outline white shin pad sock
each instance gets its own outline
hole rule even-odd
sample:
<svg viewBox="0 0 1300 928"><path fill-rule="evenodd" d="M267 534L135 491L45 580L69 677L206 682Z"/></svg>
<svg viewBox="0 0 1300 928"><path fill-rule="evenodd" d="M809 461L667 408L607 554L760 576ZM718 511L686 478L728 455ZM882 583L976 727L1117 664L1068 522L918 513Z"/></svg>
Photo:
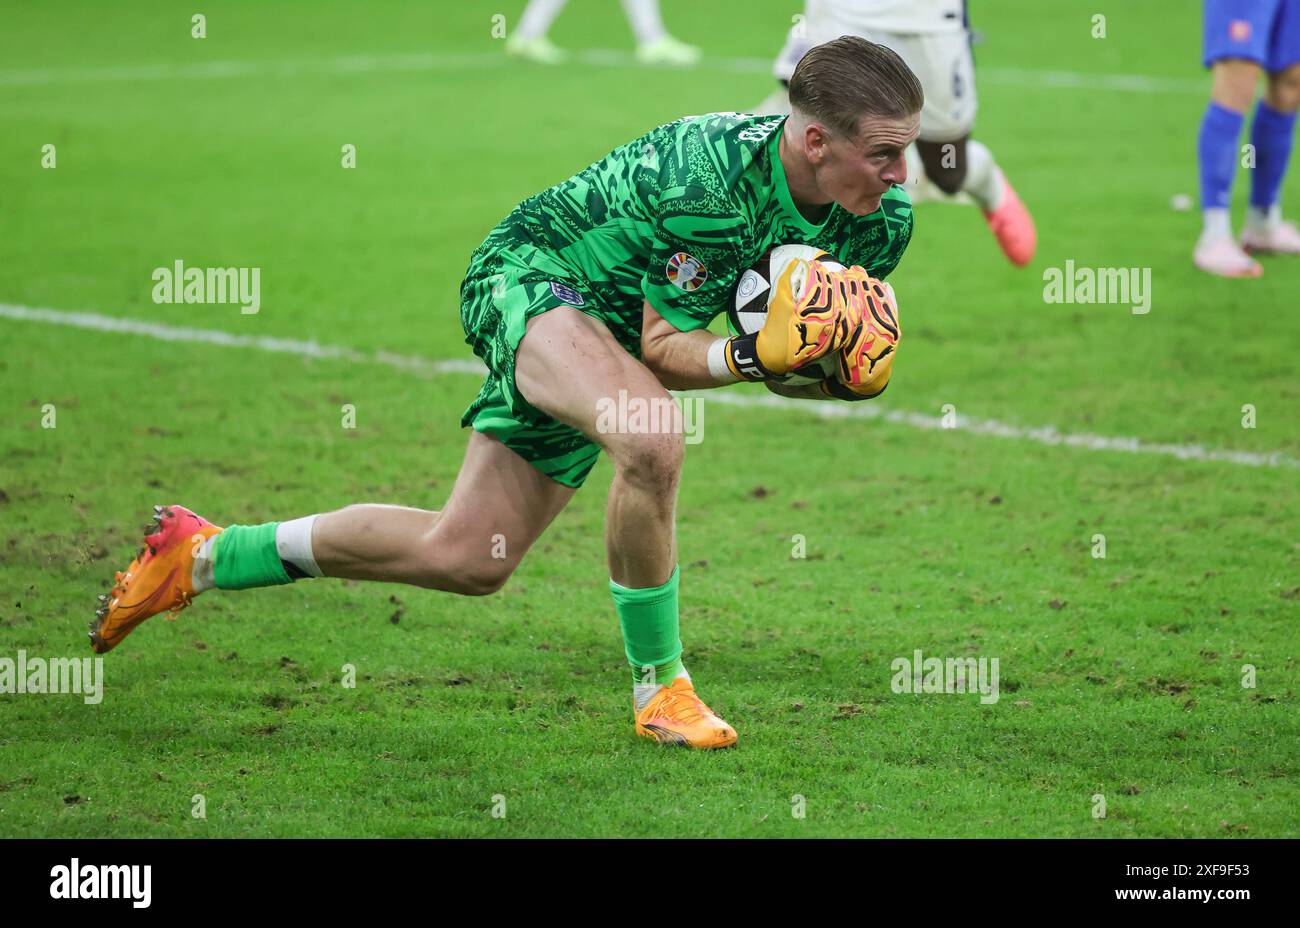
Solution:
<svg viewBox="0 0 1300 928"><path fill-rule="evenodd" d="M312 531L318 515L313 515L280 523L276 530L276 547L280 559L293 564L311 577L322 577L322 572L314 557L312 547Z"/></svg>
<svg viewBox="0 0 1300 928"><path fill-rule="evenodd" d="M972 139L966 143L967 170L962 188L986 211L996 210L1001 203L1002 193L1002 177L991 151L984 144Z"/></svg>

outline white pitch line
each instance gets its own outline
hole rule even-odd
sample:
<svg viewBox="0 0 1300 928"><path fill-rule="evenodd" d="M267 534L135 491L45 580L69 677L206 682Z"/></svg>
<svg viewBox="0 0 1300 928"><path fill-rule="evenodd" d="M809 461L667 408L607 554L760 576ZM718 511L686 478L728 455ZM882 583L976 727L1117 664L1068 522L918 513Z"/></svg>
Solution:
<svg viewBox="0 0 1300 928"><path fill-rule="evenodd" d="M228 347L246 348L267 352L292 354L314 359L377 363L411 373L427 376L452 373L484 375L485 367L479 361L453 360L440 361L388 352L367 353L340 346L323 345L315 341L265 336L237 335L220 330L183 327L87 312L73 312L0 303L0 318L47 323L97 331L133 334L165 341L200 343Z"/></svg>
<svg viewBox="0 0 1300 928"><path fill-rule="evenodd" d="M501 52L432 52L419 54L356 56L315 59L223 61L60 69L0 70L0 87L24 87L87 83L226 79L246 77L292 77L304 74L354 74L396 72L422 72L501 68L515 64ZM1208 81L1143 75L1074 72L982 67L976 71L980 82L1034 89L1105 90L1146 94L1208 95ZM772 75L773 58L706 56L689 70ZM614 49L587 49L574 52L574 62L591 67L644 68L630 52Z"/></svg>
<svg viewBox="0 0 1300 928"><path fill-rule="evenodd" d="M1106 90L1145 94L1181 94L1208 96L1211 84L1204 78L1173 78L1145 75L1043 71L1009 68L979 68L976 73L977 81L1011 86L1050 89Z"/></svg>
<svg viewBox="0 0 1300 928"><path fill-rule="evenodd" d="M745 408L770 408L809 414L824 418L876 420L928 430L946 430L1095 451L1123 452L1260 467L1300 468L1300 461L1279 452L1265 453L1151 442L1134 437L1107 436L1089 433L1062 433L1053 426L1029 428L991 420L958 416L952 429L945 428L941 418L872 403L851 404L794 400L774 395L729 393L722 390L690 391L682 395L705 398L711 402ZM486 368L476 360L437 360L382 351L365 352L342 346L324 345L316 341L264 336L237 335L221 330L192 328L93 313L0 304L0 318L67 326L87 330L132 334L166 341L195 343L297 355L305 358L379 364L424 377L452 374L483 376Z"/></svg>
<svg viewBox="0 0 1300 928"><path fill-rule="evenodd" d="M929 430L949 430L1002 438L1029 441L1051 446L1063 446L1095 451L1106 451L1167 456L1183 460L1219 461L1248 466L1300 469L1300 461L1279 452L1266 453L1208 448L1202 445L1184 445L1148 442L1135 437L1110 436L1088 433L1062 433L1053 426L1031 427L1017 426L995 420L956 416L954 426L945 427L941 417L894 409L882 404L849 404L799 401L773 395L746 395L726 394L720 391L691 391L690 396L707 396L710 401L737 406L805 409L823 418L856 418L877 420Z"/></svg>

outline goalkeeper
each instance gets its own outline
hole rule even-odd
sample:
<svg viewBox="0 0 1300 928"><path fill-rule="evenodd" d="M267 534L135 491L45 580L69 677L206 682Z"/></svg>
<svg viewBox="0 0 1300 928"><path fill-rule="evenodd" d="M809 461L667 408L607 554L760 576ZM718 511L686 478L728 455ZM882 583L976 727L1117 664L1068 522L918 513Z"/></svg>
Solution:
<svg viewBox="0 0 1300 928"><path fill-rule="evenodd" d="M404 583L466 595L486 595L499 589L588 475L602 448L615 465L605 522L610 586L632 672L635 731L661 743L713 749L736 743L736 732L700 700L683 665L678 616L679 571L673 519L685 441L680 429L657 434L600 432L597 410L621 392L648 403L672 402L667 390L718 387L742 379L763 380L781 394L853 401L878 394L888 382L899 332L892 291L878 282L897 266L912 232L903 150L917 137L923 98L918 80L893 51L857 37L842 37L810 50L790 80L791 116L773 118L724 113L679 119L615 150L571 178L521 203L474 252L461 288L461 315L468 342L490 372L461 421L472 429L460 474L439 512L370 503L281 522L220 528L180 506L157 507L145 546L102 600L89 635L95 652L107 652L148 616L181 609L206 589L240 590L321 576ZM774 282L767 322L755 335L719 338L705 328L727 306L737 279L769 246L802 242L825 250L849 269L830 273L819 262L793 261ZM837 378L801 389L782 386L781 377L804 362L838 352Z"/></svg>

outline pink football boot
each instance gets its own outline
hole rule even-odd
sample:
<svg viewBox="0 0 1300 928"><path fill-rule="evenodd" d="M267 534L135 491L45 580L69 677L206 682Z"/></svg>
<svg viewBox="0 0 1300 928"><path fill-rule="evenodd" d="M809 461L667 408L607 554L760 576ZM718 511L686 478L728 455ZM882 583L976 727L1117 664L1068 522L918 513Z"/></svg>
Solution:
<svg viewBox="0 0 1300 928"><path fill-rule="evenodd" d="M999 207L992 211L984 211L985 218L1006 257L1015 265L1025 267L1032 259L1036 250L1036 229L1031 215L1006 178L1002 177L1002 198Z"/></svg>

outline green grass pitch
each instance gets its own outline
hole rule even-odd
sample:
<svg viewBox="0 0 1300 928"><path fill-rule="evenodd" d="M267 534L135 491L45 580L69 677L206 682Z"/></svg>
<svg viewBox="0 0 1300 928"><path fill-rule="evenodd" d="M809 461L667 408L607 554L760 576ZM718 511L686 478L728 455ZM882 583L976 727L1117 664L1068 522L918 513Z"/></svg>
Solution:
<svg viewBox="0 0 1300 928"><path fill-rule="evenodd" d="M105 659L102 704L73 695L0 695L0 836L1296 836L1300 635L1299 261L1270 260L1260 281L1211 280L1190 267L1198 214L1170 209L1171 196L1196 193L1195 136L1207 93L1195 4L1174 0L1108 5L1105 38L1093 38L1094 3L989 0L972 4L981 106L977 128L1037 216L1040 254L1026 271L1007 265L974 208L919 203L913 244L895 276L906 339L880 416L835 418L707 400L704 441L688 448L679 506L685 658L704 698L741 733L736 751L671 752L635 738L618 626L608 594L601 533L609 463L604 461L500 594L478 599L333 580L203 598L174 622L152 619ZM84 656L94 597L133 552L151 504L180 502L221 523L282 519L365 500L439 508L453 483L467 439L457 423L479 380L366 360L381 351L437 360L470 360L458 322L458 284L471 250L512 205L655 125L687 114L751 108L772 89L766 70L799 3L663 0L670 28L711 57L691 70L639 69L617 3L573 0L551 37L572 50L619 49L554 69L506 61L491 16L513 24L523 3L207 2L207 38L193 39L188 6L13 0L0 18L0 532L0 658ZM50 308L244 336L312 340L359 354L322 358L18 319L14 307ZM262 308L153 304L150 272L175 262L262 268ZM913 654L999 658L1001 698L892 692L891 662ZM1077 266L1150 268L1152 307L1045 303L1043 272L1069 260ZM1034 438L1045 428L1169 447L1144 454ZM950 403L962 422L1008 428L922 428ZM1241 461L1178 455L1193 448L1249 452ZM1300 169L1292 169L1283 201L1300 204ZM340 167L342 145L356 145L357 168ZM342 405L356 406L356 429L341 429Z"/></svg>

